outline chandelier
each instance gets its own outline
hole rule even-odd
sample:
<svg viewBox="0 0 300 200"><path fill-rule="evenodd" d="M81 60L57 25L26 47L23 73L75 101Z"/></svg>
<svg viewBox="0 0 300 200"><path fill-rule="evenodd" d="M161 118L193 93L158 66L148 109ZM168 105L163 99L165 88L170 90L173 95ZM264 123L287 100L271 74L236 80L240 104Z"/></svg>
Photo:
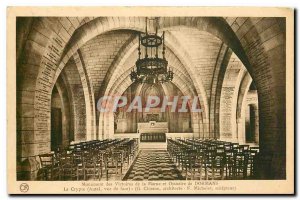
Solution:
<svg viewBox="0 0 300 200"><path fill-rule="evenodd" d="M136 70L133 69L130 75L132 82L143 83L147 83L151 84L168 82L173 80L174 73L168 67L168 62L165 57L165 41L164 43L165 35L164 31L160 37L158 34L158 18L150 19L146 18L146 22L145 33L139 33L138 59L136 62ZM147 28L149 23L149 29Z"/></svg>

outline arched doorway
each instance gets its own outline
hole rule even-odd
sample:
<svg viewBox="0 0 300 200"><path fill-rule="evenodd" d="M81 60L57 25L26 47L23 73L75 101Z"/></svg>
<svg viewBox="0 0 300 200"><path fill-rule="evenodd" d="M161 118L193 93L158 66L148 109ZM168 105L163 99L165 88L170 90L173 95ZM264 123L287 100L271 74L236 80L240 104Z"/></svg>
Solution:
<svg viewBox="0 0 300 200"><path fill-rule="evenodd" d="M62 135L62 128L63 124L62 115L62 104L60 96L56 87L54 87L52 92L51 103L51 138L50 136L51 144L51 151L55 151L62 146L62 140L63 142Z"/></svg>

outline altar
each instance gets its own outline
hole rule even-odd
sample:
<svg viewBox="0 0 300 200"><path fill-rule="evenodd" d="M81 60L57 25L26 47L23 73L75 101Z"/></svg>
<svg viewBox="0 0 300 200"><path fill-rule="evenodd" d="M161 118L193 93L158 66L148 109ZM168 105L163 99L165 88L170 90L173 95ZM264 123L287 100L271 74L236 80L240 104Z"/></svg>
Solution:
<svg viewBox="0 0 300 200"><path fill-rule="evenodd" d="M168 122L162 122L150 121L148 122L138 123L138 130L137 130L140 135L140 142L145 144L147 143L151 145L151 143L166 143L166 134L168 131Z"/></svg>
<svg viewBox="0 0 300 200"><path fill-rule="evenodd" d="M147 122L143 122L139 123L138 124L137 132L140 133L167 133L168 131L168 122L162 122L151 121Z"/></svg>

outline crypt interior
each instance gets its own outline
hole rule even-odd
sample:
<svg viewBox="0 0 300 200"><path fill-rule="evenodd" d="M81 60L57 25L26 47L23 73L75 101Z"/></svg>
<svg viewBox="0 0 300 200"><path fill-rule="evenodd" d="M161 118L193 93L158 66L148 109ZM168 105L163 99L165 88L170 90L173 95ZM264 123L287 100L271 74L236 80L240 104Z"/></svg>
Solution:
<svg viewBox="0 0 300 200"><path fill-rule="evenodd" d="M144 17L18 17L16 23L17 132L17 180L24 180L157 180L201 180L224 179L286 179L286 174L286 75L286 31L284 18L214 17L156 17L154 22ZM157 29L158 35L163 34L163 56L168 62L168 68L174 74L171 81L153 83L132 81L130 74L135 69L140 47L140 33L145 33L145 26L149 31ZM170 109L160 113L159 108L127 112L121 107L114 112L100 113L96 104L101 97L122 95L130 99L140 95L143 102L149 96L182 96L199 97L199 106L202 112L192 112L190 106L185 113L174 112Z"/></svg>

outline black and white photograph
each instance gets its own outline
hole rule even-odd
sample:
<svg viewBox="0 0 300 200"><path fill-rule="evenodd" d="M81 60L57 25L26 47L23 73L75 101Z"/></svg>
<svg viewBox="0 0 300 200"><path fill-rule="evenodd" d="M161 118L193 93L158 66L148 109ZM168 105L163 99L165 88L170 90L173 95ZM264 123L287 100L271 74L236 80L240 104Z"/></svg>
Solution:
<svg viewBox="0 0 300 200"><path fill-rule="evenodd" d="M286 8L242 8L235 13L229 8L145 8L116 7L104 8L37 8L8 7L8 31L13 30L9 37L7 70L8 86L8 126L9 132L7 145L8 159L8 176L9 192L14 194L35 193L85 194L126 193L134 194L167 193L214 194L233 193L294 193L294 53L293 10Z"/></svg>

